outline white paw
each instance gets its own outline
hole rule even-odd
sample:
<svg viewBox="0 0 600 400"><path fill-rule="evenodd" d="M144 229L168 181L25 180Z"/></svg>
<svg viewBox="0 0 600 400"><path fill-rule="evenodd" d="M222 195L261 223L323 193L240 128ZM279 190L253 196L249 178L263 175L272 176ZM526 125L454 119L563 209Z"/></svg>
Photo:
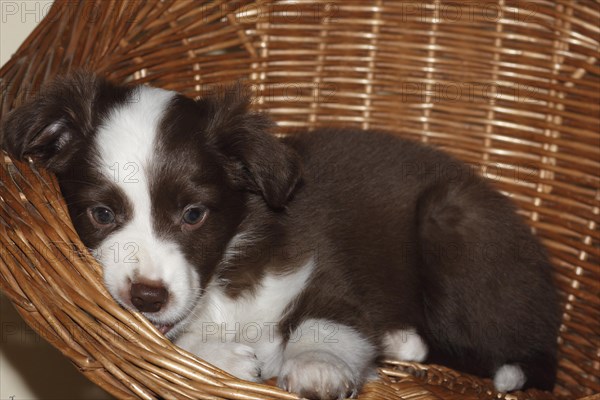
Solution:
<svg viewBox="0 0 600 400"><path fill-rule="evenodd" d="M406 361L421 362L425 360L428 354L428 348L426 344L419 334L413 329L409 329L405 330L397 330L386 334L384 338L384 351L386 356L392 358L402 361Z"/></svg>
<svg viewBox="0 0 600 400"><path fill-rule="evenodd" d="M343 399L356 396L359 384L357 374L341 359L328 351L305 351L285 361L281 370L277 385L289 391L295 393L305 398L326 400L333 399Z"/></svg>
<svg viewBox="0 0 600 400"><path fill-rule="evenodd" d="M205 359L209 362L240 379L257 382L261 380L261 370L262 364L257 358L253 349L249 346L240 343L230 342L222 343L218 351L218 356L213 359Z"/></svg>
<svg viewBox="0 0 600 400"><path fill-rule="evenodd" d="M522 370L519 366L515 365L505 364L497 370L494 376L493 380L495 389L500 392L507 392L517 390L522 388L526 381L526 377Z"/></svg>

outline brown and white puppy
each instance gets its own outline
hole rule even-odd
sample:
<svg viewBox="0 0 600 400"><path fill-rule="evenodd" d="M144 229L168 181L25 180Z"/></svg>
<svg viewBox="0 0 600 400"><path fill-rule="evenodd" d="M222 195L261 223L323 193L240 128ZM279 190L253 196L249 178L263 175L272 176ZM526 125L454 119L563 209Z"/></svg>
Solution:
<svg viewBox="0 0 600 400"><path fill-rule="evenodd" d="M122 306L142 312L156 327L175 343L241 378L255 380L278 376L278 385L308 397L336 398L354 394L373 372L377 357L435 362L493 378L497 390L508 391L524 387L553 388L556 367L557 301L546 254L509 202L462 163L437 150L379 132L324 129L277 139L271 134L275 128L266 115L248 111L248 100L236 90L195 101L170 91L143 86L123 87L84 73L52 84L38 98L12 112L4 122L1 136L4 149L19 160L29 157L57 174L76 229L103 266L106 287Z"/></svg>

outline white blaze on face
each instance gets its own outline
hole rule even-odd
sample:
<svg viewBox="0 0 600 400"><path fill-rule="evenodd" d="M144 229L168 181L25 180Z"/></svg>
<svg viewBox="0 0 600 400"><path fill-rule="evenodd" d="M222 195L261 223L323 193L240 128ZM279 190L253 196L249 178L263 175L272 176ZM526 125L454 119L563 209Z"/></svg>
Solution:
<svg viewBox="0 0 600 400"><path fill-rule="evenodd" d="M199 290L199 279L194 267L187 261L176 243L162 240L157 236L153 226L148 171L153 160L160 122L170 101L176 93L156 88L140 87L134 91L130 101L113 110L97 133L96 144L100 161L100 172L116 184L126 196L133 211L132 218L120 229L107 237L99 246L97 250L99 260L103 266L105 284L112 295L124 305L132 308L129 295L130 283L140 279L148 281L161 281L169 293L169 301L161 311L150 316L155 322L168 323L182 319L192 306Z"/></svg>

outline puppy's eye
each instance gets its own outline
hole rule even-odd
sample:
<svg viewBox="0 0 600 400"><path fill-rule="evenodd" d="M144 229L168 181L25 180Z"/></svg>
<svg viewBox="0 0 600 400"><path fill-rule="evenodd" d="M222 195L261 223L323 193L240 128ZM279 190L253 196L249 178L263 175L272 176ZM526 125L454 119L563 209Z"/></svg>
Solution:
<svg viewBox="0 0 600 400"><path fill-rule="evenodd" d="M102 227L106 227L115 224L115 216L112 210L106 207L102 206L92 208L88 211L92 219L92 222L96 225Z"/></svg>
<svg viewBox="0 0 600 400"><path fill-rule="evenodd" d="M204 222L208 214L208 209L205 207L197 205L193 205L187 207L184 211L182 217L182 225L183 229L188 230L193 230L199 228Z"/></svg>

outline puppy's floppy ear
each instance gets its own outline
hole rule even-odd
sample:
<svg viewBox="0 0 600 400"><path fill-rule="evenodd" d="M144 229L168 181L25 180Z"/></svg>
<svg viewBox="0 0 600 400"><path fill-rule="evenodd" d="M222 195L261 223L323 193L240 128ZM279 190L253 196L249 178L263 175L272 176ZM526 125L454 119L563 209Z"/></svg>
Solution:
<svg viewBox="0 0 600 400"><path fill-rule="evenodd" d="M268 116L262 113L249 111L250 99L244 93L240 83L217 95L198 100L198 104L207 111L209 122L206 131L207 142L228 159L228 171L235 184L253 192L260 193L268 205L275 209L284 207L301 177L301 162L297 153L273 136L272 131L275 125Z"/></svg>
<svg viewBox="0 0 600 400"><path fill-rule="evenodd" d="M56 173L64 172L68 165L71 158L78 150L85 137L90 134L96 96L101 86L108 84L103 80L86 72L79 72L67 78L58 79L44 89L31 101L12 111L7 117L0 128L0 145L13 157L20 160L30 157L44 167Z"/></svg>

